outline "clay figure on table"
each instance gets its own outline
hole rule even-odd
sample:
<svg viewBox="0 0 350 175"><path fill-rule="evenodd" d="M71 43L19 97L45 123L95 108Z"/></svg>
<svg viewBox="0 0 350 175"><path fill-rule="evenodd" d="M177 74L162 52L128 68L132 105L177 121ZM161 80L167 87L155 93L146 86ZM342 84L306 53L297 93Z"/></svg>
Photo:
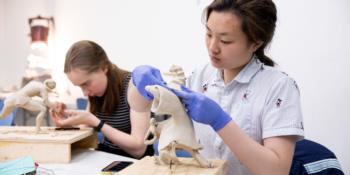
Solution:
<svg viewBox="0 0 350 175"><path fill-rule="evenodd" d="M3 109L0 114L0 118L3 118L11 113L15 107L20 107L26 109L30 111L39 112L37 116L36 117L36 127L35 131L38 133L40 131L40 127L47 110L47 107L51 107L55 104L51 102L50 103L48 96L48 95L56 86L56 85L55 81L51 79L47 79L43 83L35 81L30 82L21 89L5 99ZM43 101L32 98L35 97L40 97Z"/></svg>
<svg viewBox="0 0 350 175"><path fill-rule="evenodd" d="M177 157L175 151L178 150L185 150L191 154L201 167L208 168L213 165L198 152L203 148L197 141L192 121L188 116L182 104L178 98L169 88L180 90L180 86L185 84L185 75L183 69L178 66L172 66L168 72L164 73L166 75L170 75L173 79L167 84L168 88L158 85L146 86L146 91L152 94L154 98L152 102L151 111L158 115L168 115L172 116L164 121L158 122L153 118L150 121L150 126L144 139L146 144L153 144L159 138L158 150L159 152L159 158L155 157L156 163L163 164L170 164L174 163L177 164L181 163Z"/></svg>

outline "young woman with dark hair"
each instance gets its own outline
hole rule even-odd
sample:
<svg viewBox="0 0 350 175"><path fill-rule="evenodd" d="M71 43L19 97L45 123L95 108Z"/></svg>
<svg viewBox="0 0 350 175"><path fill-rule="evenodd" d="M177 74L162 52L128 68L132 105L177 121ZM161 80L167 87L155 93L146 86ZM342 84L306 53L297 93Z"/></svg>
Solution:
<svg viewBox="0 0 350 175"><path fill-rule="evenodd" d="M203 146L202 155L208 158L228 160L229 174L236 175L262 174L269 175L285 175L289 173L296 141L304 136L299 91L294 80L273 67L274 63L264 52L265 48L271 41L274 33L277 18L275 4L270 0L214 0L206 9L204 13L206 31L206 45L210 59L209 63L195 70L193 74L189 77L186 86L180 91L173 90L184 104L188 114L194 121L194 125L197 137ZM144 86L157 84L165 86L157 68L147 66L139 66L133 70L133 82L139 91L146 99L151 100L153 96L144 90Z"/></svg>

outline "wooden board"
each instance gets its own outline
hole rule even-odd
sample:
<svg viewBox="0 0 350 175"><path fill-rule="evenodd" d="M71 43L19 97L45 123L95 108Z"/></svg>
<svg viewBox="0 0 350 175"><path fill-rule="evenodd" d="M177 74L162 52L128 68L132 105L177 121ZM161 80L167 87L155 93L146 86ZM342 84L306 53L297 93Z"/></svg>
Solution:
<svg viewBox="0 0 350 175"><path fill-rule="evenodd" d="M41 163L68 163L71 159L71 155L72 149L77 148L96 148L97 144L96 134L94 133L92 128L85 128L78 130L61 130L59 131L55 130L55 127L41 127L41 131L36 134L35 131L35 127L29 126L0 126L0 161L10 160L21 157L26 156L32 156L35 161Z"/></svg>
<svg viewBox="0 0 350 175"><path fill-rule="evenodd" d="M226 175L227 170L227 166L225 160L209 160L214 164L214 168L203 168L199 167L197 162L192 158L179 158L182 164L176 165L172 165L171 170L169 165L159 165L155 164L154 157L147 156L131 165L123 170L116 174L121 175L136 175L134 174L141 175L165 175L169 174L174 175L199 175L197 174L204 175Z"/></svg>

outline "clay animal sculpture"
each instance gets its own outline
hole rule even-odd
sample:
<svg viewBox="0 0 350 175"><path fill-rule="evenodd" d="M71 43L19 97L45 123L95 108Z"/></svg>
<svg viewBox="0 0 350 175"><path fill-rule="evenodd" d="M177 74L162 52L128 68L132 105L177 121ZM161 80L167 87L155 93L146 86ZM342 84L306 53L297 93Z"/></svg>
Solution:
<svg viewBox="0 0 350 175"><path fill-rule="evenodd" d="M152 104L151 111L157 114L170 115L171 117L164 121L158 122L153 118L150 121L150 126L144 139L146 144L153 144L159 138L158 150L159 152L159 158L156 158L156 162L162 164L178 164L180 162L176 155L176 150L184 150L190 153L194 159L198 162L201 167L207 168L212 167L212 164L198 153L203 148L197 141L192 121L187 114L179 98L170 90L164 87L157 85L146 86L147 91L153 94L154 98ZM173 81L167 84L171 88L179 90L180 88L180 84L184 84L185 78L182 68L180 68L173 66L168 75L173 75Z"/></svg>
<svg viewBox="0 0 350 175"><path fill-rule="evenodd" d="M47 79L43 83L35 81L30 82L21 89L5 99L3 109L0 114L0 118L3 118L11 113L15 107L20 107L26 109L30 111L35 111L35 112L39 111L38 115L36 117L36 126L35 130L37 134L40 130L40 129L42 122L47 110L47 107L51 108L54 104L49 101L48 94L50 92L56 87L56 85L55 81L51 79ZM32 98L34 97L38 97L42 99L43 100L39 100Z"/></svg>
<svg viewBox="0 0 350 175"><path fill-rule="evenodd" d="M198 162L201 167L207 168L212 166L210 162L200 155L198 151L202 149L202 146L198 143L196 139L192 121L188 116L183 107L182 104L176 95L168 89L158 85L151 86L146 86L146 90L153 94L154 98L151 109L153 113L160 114L166 114L171 116L170 118L164 121L160 122L156 122L153 117L150 121L150 127L145 138L145 144L153 144L158 137L159 141L158 147L159 153L159 160L161 164L165 164L180 163L176 155L176 149L184 150L190 153L194 159Z"/></svg>

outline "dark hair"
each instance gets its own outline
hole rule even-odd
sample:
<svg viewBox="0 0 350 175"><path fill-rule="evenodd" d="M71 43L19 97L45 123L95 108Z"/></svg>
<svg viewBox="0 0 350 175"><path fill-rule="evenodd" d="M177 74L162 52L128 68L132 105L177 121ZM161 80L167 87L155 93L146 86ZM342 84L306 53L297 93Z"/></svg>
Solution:
<svg viewBox="0 0 350 175"><path fill-rule="evenodd" d="M111 63L102 47L94 42L86 40L84 40L75 43L71 46L66 55L64 70L65 73L69 73L73 69L78 69L86 71L89 73L95 72L102 68L103 69L107 68L107 86L106 91L102 97L89 97L90 105L90 110L94 115L98 112L104 112L111 115L115 108L119 102L119 98L122 92L122 83L123 79L128 72L120 69L115 65Z"/></svg>
<svg viewBox="0 0 350 175"><path fill-rule="evenodd" d="M265 55L264 50L266 46L270 43L273 37L275 29L277 17L277 11L274 3L270 0L215 0L205 9L203 17L204 17L206 22L207 22L212 11L223 12L230 12L238 16L242 20L241 29L246 36L250 43L254 43L260 41L264 43L256 50L255 54L260 61L266 65L273 66L275 65L274 61L270 58Z"/></svg>

